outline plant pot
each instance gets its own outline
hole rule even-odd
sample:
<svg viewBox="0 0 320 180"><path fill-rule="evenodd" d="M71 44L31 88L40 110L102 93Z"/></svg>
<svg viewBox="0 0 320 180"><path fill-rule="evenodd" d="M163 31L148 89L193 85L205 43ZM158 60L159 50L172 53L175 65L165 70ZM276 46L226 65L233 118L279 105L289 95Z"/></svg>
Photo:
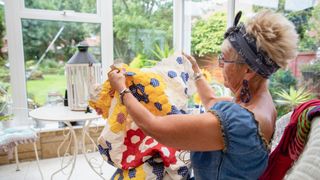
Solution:
<svg viewBox="0 0 320 180"><path fill-rule="evenodd" d="M314 74L314 72L306 71L302 71L302 74L305 81L306 79L306 81L312 78L313 78Z"/></svg>

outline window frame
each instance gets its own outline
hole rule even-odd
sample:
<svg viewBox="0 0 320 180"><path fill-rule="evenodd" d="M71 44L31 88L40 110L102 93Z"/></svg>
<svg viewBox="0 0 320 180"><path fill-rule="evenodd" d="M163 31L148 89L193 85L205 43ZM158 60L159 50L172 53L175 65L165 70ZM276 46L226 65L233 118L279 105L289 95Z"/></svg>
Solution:
<svg viewBox="0 0 320 180"><path fill-rule="evenodd" d="M26 121L28 117L27 102L27 92L25 70L22 30L22 19L48 20L72 22L96 23L100 24L101 32L101 56L102 70L104 75L106 74L114 60L113 55L113 0L96 0L97 14L87 13L81 13L67 10L65 11L45 10L26 8L25 5L25 0L4 0L6 26L8 42L8 57L10 64L10 81L12 93L14 120L15 124L23 125L30 123ZM191 44L191 38L186 38L187 33L185 33L184 27L184 4L185 0L173 0L173 45L175 52L179 52L183 51L190 54L190 49L185 44ZM227 26L230 27L233 21L235 6L235 0L228 0L228 7L227 12L228 22ZM103 76L103 80L106 80L107 76Z"/></svg>
<svg viewBox="0 0 320 180"><path fill-rule="evenodd" d="M8 57L10 64L10 81L12 92L13 109L14 117L14 124L25 125L30 124L27 120L28 116L27 97L26 77L25 72L25 63L22 33L22 19L45 20L71 22L96 23L100 24L101 44L101 59L103 74L106 74L109 66L113 63L113 38L112 15L112 1L97 0L97 14L84 13L80 13L72 11L65 11L43 10L26 8L24 0L4 0L5 12L5 16L8 44ZM107 76L103 76L103 80L105 80Z"/></svg>

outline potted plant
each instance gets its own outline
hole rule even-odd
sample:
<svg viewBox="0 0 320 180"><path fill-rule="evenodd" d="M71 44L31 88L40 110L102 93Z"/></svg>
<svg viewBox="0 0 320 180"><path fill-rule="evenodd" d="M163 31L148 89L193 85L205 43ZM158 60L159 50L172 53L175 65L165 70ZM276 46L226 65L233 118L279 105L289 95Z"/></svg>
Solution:
<svg viewBox="0 0 320 180"><path fill-rule="evenodd" d="M281 89L281 91L275 93L281 98L274 101L280 105L283 105L288 106L292 110L297 106L313 98L313 96L311 92L309 91L305 91L305 89L303 88L298 88L297 90L292 86L291 85L289 92L288 92L283 89Z"/></svg>
<svg viewBox="0 0 320 180"><path fill-rule="evenodd" d="M309 64L304 64L306 65L301 66L301 71L304 78L306 80L312 79L313 80L318 80L320 76L320 61L318 60L316 61L315 61Z"/></svg>

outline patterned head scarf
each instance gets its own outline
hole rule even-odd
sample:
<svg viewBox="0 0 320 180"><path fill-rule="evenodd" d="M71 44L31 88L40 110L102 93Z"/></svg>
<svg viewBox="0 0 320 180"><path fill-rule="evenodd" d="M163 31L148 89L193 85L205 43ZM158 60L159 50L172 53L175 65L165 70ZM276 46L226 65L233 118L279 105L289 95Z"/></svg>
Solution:
<svg viewBox="0 0 320 180"><path fill-rule="evenodd" d="M236 16L234 21L234 25L228 29L224 35L225 40L227 38L233 47L238 53L245 61L251 69L260 75L265 78L268 78L275 72L280 68L263 50L257 48L256 43L256 39L252 36L247 33L244 24L240 23L238 26L238 23L242 13L243 12L239 11Z"/></svg>

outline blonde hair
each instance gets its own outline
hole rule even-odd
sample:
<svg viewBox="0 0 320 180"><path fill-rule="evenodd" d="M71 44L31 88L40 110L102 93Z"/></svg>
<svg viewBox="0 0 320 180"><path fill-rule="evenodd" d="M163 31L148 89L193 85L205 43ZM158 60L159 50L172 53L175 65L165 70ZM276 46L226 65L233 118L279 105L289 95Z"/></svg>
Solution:
<svg viewBox="0 0 320 180"><path fill-rule="evenodd" d="M298 36L296 32L293 24L281 14L270 11L261 11L252 18L249 19L245 24L246 32L252 36L255 37L257 49L263 50L267 55L281 67L284 68L287 66L288 62L296 57L297 53L297 48ZM241 59L240 55L234 49L230 43L226 38L222 45L222 52L228 52L232 59Z"/></svg>

